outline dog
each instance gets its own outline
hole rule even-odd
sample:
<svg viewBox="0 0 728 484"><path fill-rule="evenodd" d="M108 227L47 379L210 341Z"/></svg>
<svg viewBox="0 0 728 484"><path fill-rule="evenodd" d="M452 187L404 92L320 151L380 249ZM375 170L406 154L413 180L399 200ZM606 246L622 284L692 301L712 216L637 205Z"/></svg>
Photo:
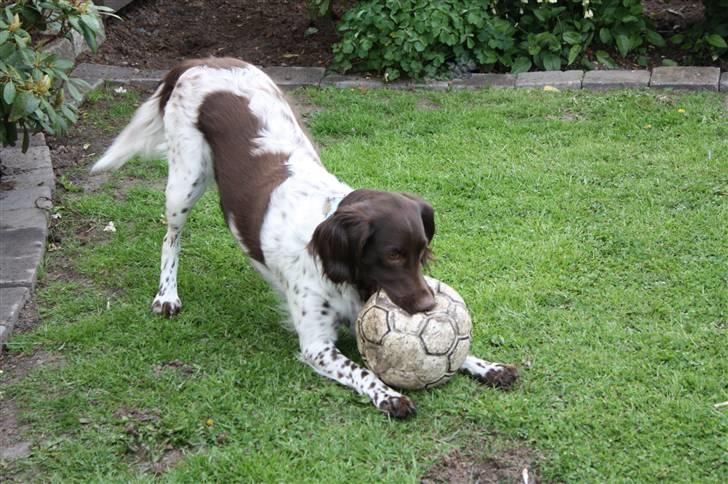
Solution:
<svg viewBox="0 0 728 484"><path fill-rule="evenodd" d="M434 209L429 203L412 194L350 188L325 169L316 150L280 89L260 68L230 57L187 60L169 71L152 96L138 108L132 119L92 169L92 173L118 168L133 156L166 156L169 174L165 193L167 229L162 245L160 285L151 307L154 313L170 317L182 309L176 285L181 232L191 209L214 177L219 191L221 209L228 227L254 267L282 297L300 342L301 360L323 375L368 396L378 409L394 418L405 418L417 412L413 401L384 384L376 375L347 358L336 347L337 325L354 322L364 302L378 289L384 289L396 304L412 314L433 308L435 299L423 276L423 266L430 256L429 246L435 234ZM519 375L514 366L487 362L469 354L461 370L490 386L509 387Z"/></svg>

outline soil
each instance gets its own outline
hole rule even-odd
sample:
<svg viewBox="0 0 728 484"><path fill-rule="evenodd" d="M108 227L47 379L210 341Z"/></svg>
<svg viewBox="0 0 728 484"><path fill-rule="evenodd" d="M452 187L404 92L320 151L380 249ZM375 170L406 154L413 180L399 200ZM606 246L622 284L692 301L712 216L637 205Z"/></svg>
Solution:
<svg viewBox="0 0 728 484"><path fill-rule="evenodd" d="M494 457L483 459L475 456L473 451L456 449L431 468L420 481L425 484L446 483L480 483L484 484L513 483L533 484L541 482L534 468L535 457L533 451L524 447L516 447L499 453Z"/></svg>
<svg viewBox="0 0 728 484"><path fill-rule="evenodd" d="M329 67L333 58L331 46L340 39L336 29L336 18L348 9L353 0L334 2L335 9L334 16L322 18L312 15L307 0L194 0L182 2L177 0L137 0L118 12L121 20L110 18L106 20L107 38L96 55L85 54L80 61L142 68L165 69L186 58L210 56L234 56L262 66L288 65ZM704 8L701 0L642 0L647 15L653 19L657 29L666 38L704 18ZM681 65L721 65L728 68L728 60L712 62L708 59L693 59L669 43L664 48L648 48L648 67L661 66L664 59L670 59ZM616 61L623 68L640 68L634 56ZM615 52L612 58L619 59Z"/></svg>
<svg viewBox="0 0 728 484"><path fill-rule="evenodd" d="M137 0L118 12L123 20L111 19L106 21L107 39L94 57L86 56L84 60L105 64L163 69L172 66L181 59L213 55L238 57L252 63L265 66L278 65L328 66L333 58L330 46L338 40L334 19L312 17L306 0L194 0L182 2L178 0Z"/></svg>

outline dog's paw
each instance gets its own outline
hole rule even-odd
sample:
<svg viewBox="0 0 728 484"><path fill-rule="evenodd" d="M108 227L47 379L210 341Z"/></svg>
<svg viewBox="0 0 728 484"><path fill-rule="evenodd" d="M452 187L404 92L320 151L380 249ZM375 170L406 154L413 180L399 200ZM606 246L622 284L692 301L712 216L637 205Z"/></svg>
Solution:
<svg viewBox="0 0 728 484"><path fill-rule="evenodd" d="M519 377L518 369L515 366L507 364L498 364L493 368L482 375L478 375L477 378L481 383L494 387L504 389L510 389Z"/></svg>
<svg viewBox="0 0 728 484"><path fill-rule="evenodd" d="M181 302L179 298L167 299L158 295L154 300L151 307L153 313L159 315L167 317L171 317L179 313L181 309Z"/></svg>
<svg viewBox="0 0 728 484"><path fill-rule="evenodd" d="M416 408L413 402L407 396L387 396L379 403L378 408L389 416L398 419L404 419L416 414Z"/></svg>

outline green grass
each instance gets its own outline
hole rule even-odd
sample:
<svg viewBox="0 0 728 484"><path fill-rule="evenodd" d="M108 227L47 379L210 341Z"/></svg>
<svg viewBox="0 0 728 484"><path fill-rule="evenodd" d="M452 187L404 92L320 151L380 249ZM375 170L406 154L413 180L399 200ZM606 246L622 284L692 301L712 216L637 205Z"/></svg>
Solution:
<svg viewBox="0 0 728 484"><path fill-rule="evenodd" d="M68 231L78 219L101 227L113 219L117 233L96 231L92 242L83 245L66 236L61 249L47 255L48 274L37 293L42 324L36 331L14 337L12 351L42 350L63 354L65 365L39 370L4 390L22 409L37 445L31 458L12 465L13 472L47 480L152 480L140 461L159 460L167 448L182 449L186 458L160 477L172 481L414 482L452 448L464 448L485 458L517 445L535 449L540 477L545 481L724 482L728 480L728 410L712 406L728 399L728 126L724 95L641 92L557 93L505 90L453 93L312 90L298 93L323 109L312 116L310 128L331 171L352 186L416 192L434 203L437 217L432 274L454 287L465 297L475 321L473 351L484 358L519 364L523 380L511 393L487 389L463 375L435 391L407 392L418 403L418 417L404 422L390 421L348 388L326 381L296 360L297 338L280 327L275 298L248 265L223 223L215 193L207 193L192 214L183 239L180 280L183 314L169 322L150 315L149 306L157 285L163 194L147 185L164 177L164 163L133 161L97 193L59 195ZM119 199L115 187L122 177L141 179ZM73 269L74 279L54 277L54 267L62 261ZM99 120L128 116L128 108L90 115ZM190 373L156 366L175 359L189 365ZM124 416L131 409L156 415L148 420ZM356 352L351 337L340 343L348 355Z"/></svg>

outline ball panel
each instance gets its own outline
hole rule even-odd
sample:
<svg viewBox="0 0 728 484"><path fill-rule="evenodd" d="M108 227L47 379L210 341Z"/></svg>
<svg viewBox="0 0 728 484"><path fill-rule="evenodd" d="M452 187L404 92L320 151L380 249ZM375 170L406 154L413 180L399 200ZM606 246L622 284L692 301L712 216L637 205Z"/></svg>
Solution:
<svg viewBox="0 0 728 484"><path fill-rule="evenodd" d="M361 330L361 336L368 341L374 343L381 343L382 339L390 330L388 323L388 313L385 309L378 306L372 306L361 313L358 326Z"/></svg>
<svg viewBox="0 0 728 484"><path fill-rule="evenodd" d="M445 313L439 312L426 320L420 336L424 345L426 352L432 355L443 355L449 352L456 340L456 332L450 317Z"/></svg>
<svg viewBox="0 0 728 484"><path fill-rule="evenodd" d="M427 383L425 386L426 390L443 384L450 380L455 373L456 372L449 372L447 373L437 380L431 383Z"/></svg>
<svg viewBox="0 0 728 484"><path fill-rule="evenodd" d="M457 342L453 350L448 357L449 362L449 366L448 370L454 372L461 368L468 354L470 346L470 337L461 337Z"/></svg>
<svg viewBox="0 0 728 484"><path fill-rule="evenodd" d="M426 384L431 384L441 379L444 374L448 372L449 361L447 357L443 356L437 356L427 355L423 360L421 366L414 371L420 381Z"/></svg>
<svg viewBox="0 0 728 484"><path fill-rule="evenodd" d="M395 331L389 333L384 339L381 346L375 351L376 357L376 362L372 362L373 370L384 382L395 387L412 389L423 387L425 383L416 378L417 370L423 366L425 355L420 338L415 335L407 334Z"/></svg>
<svg viewBox="0 0 728 484"><path fill-rule="evenodd" d="M472 322L469 314L465 306L458 303L454 303L448 308L448 313L457 328L457 332L459 336L471 336L472 332Z"/></svg>

